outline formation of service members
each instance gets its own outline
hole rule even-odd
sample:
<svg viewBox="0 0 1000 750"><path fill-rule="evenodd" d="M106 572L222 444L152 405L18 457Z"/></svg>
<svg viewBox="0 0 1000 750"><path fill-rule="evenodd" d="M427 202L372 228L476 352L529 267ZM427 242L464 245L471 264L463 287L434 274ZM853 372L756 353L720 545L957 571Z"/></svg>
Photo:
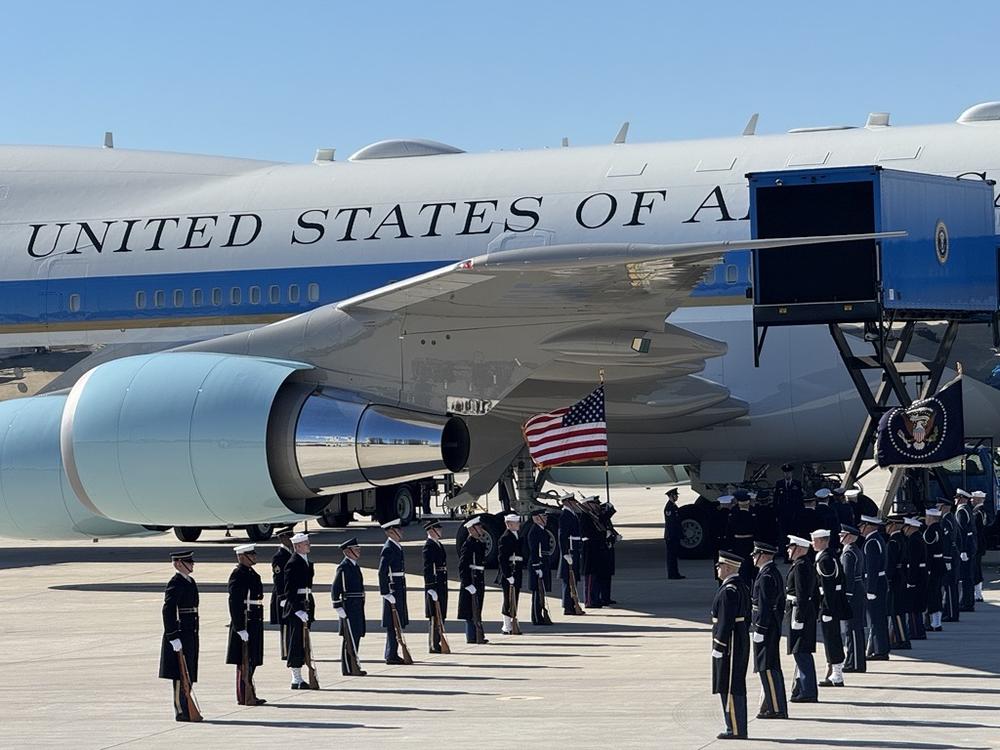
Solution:
<svg viewBox="0 0 1000 750"><path fill-rule="evenodd" d="M722 698L725 727L718 739L747 739L746 676L750 654L763 691L758 719L788 719L787 703L810 703L819 701L819 687L844 687L846 673L865 673L868 661L889 660L891 651L912 649L912 640L925 640L928 632L942 632L942 622L958 622L959 612L974 611L975 601L982 601L982 567L987 521L984 492L957 491L955 499L941 498L921 516L892 515L882 519L874 502L856 489L820 490L807 497L786 466L784 478L777 483L774 507L749 508L750 493L740 490L720 498L716 524L723 523L716 569L720 585L712 605L712 690ZM777 546L754 530L765 527L752 523L759 515L788 530L785 554L790 566L784 577L776 566ZM780 638L784 630L787 652L796 662L791 694L787 699L780 659ZM824 677L818 680L814 658L818 646L817 628L821 634L826 666ZM664 511L666 525L674 511L671 496Z"/></svg>

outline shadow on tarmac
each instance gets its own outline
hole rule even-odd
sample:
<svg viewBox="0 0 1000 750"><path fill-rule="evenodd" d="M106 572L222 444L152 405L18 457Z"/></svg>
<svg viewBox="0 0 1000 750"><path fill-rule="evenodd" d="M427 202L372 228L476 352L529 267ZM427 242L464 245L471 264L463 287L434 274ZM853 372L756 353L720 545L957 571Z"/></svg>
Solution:
<svg viewBox="0 0 1000 750"><path fill-rule="evenodd" d="M401 727L393 726L376 726L363 724L349 723L325 722L295 721L263 721L216 719L206 719L202 723L211 725L232 726L247 726L271 728L310 729L334 729L338 730L347 729L397 730Z"/></svg>
<svg viewBox="0 0 1000 750"><path fill-rule="evenodd" d="M906 725L912 727L925 727L929 729L940 728L971 729L1000 729L1000 725L984 724L965 722L934 720L924 720L906 719ZM821 723L842 724L847 723L874 726L884 726L898 728L900 723L898 719L871 719L839 717L835 718L814 718L790 717L793 721L797 720Z"/></svg>
<svg viewBox="0 0 1000 750"><path fill-rule="evenodd" d="M453 712L451 708L425 708L405 706L378 705L336 704L309 704L276 702L267 704L267 708L294 709L312 709L375 712L413 712L444 713ZM337 692L341 692L338 688Z"/></svg>
<svg viewBox="0 0 1000 750"><path fill-rule="evenodd" d="M760 738L751 736L751 740L757 743L768 743L785 744L801 746L821 746L855 748L878 748L888 750L993 750L988 746L971 746L947 744L883 740L867 740L855 739L843 740L823 738L802 737L798 738Z"/></svg>

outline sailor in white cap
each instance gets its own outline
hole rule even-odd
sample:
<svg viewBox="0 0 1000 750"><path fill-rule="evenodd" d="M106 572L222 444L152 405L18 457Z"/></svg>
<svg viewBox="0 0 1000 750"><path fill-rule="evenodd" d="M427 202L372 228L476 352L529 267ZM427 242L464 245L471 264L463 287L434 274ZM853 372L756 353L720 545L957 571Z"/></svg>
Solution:
<svg viewBox="0 0 1000 750"><path fill-rule="evenodd" d="M166 586L162 611L164 630L161 642L159 670L159 678L172 680L175 720L185 722L200 721L201 717L191 713L190 708L194 701L186 687L186 681L182 678L181 663L182 658L191 683L196 683L198 679L199 645L198 587L192 576L195 564L192 551L179 551L169 554L175 573Z"/></svg>
<svg viewBox="0 0 1000 750"><path fill-rule="evenodd" d="M520 590L523 584L524 554L524 545L519 533L522 518L517 514L511 513L504 516L505 530L498 543L498 573L495 581L503 593L502 616L503 623L501 633L506 634L521 634L519 624L514 620L517 616Z"/></svg>
<svg viewBox="0 0 1000 750"><path fill-rule="evenodd" d="M310 689L310 684L302 677L302 668L307 662L306 644L308 627L315 619L315 604L312 592L312 587L314 576L314 563L309 559L310 547L309 535L299 532L290 538L294 553L290 558L284 570L285 586L284 596L285 602L284 608L286 625L286 664L292 672L291 689Z"/></svg>
<svg viewBox="0 0 1000 750"><path fill-rule="evenodd" d="M402 631L408 624L407 595L404 552L401 546L402 534L401 520L397 518L380 525L386 536L386 540L381 550L378 571L379 587L383 602L381 624L386 630L386 642L384 656L386 664L401 665L405 663L398 653L399 644L394 621L393 611L394 609Z"/></svg>
<svg viewBox="0 0 1000 750"><path fill-rule="evenodd" d="M886 572L887 558L886 545L881 533L884 522L877 516L862 515L861 519L860 530L864 538L863 551L865 565L866 609L869 632L866 658L870 661L889 660L888 608L888 582Z"/></svg>
<svg viewBox="0 0 1000 750"><path fill-rule="evenodd" d="M923 525L919 519L914 517L905 517L903 531L906 547L906 568L905 575L907 594L907 612L908 630L911 640L926 640L926 633L923 614L926 606L927 564L927 554L921 531Z"/></svg>
<svg viewBox="0 0 1000 750"><path fill-rule="evenodd" d="M843 670L845 659L845 653L841 629L841 621L849 618L851 613L843 586L843 575L838 557L830 547L831 530L819 529L811 533L812 546L816 553L815 562L819 596L818 603L818 611L827 665L826 676L818 685L825 687L837 687L844 686Z"/></svg>
<svg viewBox="0 0 1000 750"><path fill-rule="evenodd" d="M483 539L486 533L482 526L481 516L474 516L463 525L468 531L468 535L461 545L459 557L459 572L460 586L458 610L458 617L466 622L466 638L468 643L488 643L482 628L482 611L485 588L485 557L486 549Z"/></svg>
<svg viewBox="0 0 1000 750"><path fill-rule="evenodd" d="M818 701L817 683L814 656L816 645L816 633L817 615L815 571L808 557L811 541L795 535L788 535L787 551L791 566L786 578L785 589L786 604L785 619L787 638L787 652L793 656L796 666L794 682L790 702L814 703Z"/></svg>
<svg viewBox="0 0 1000 750"><path fill-rule="evenodd" d="M991 525L985 506L986 492L978 490L972 492L973 513L977 535L977 551L973 561L974 579L974 600L978 602L984 601L982 588L984 583L982 563L988 546L988 541L986 529Z"/></svg>
<svg viewBox="0 0 1000 750"><path fill-rule="evenodd" d="M562 602L564 615L570 616L583 613L576 584L580 579L582 568L583 541L582 540L579 504L571 493L564 493L559 499L563 507L559 517L559 543L561 555L559 569L559 576L562 581Z"/></svg>
<svg viewBox="0 0 1000 750"><path fill-rule="evenodd" d="M972 494L962 490L962 494L955 494L958 505L955 515L957 526L957 547L959 551L959 611L972 612L975 608L975 579L974 562L978 554L977 544L978 538L972 503Z"/></svg>
<svg viewBox="0 0 1000 750"><path fill-rule="evenodd" d="M263 645L263 586L260 577L253 568L257 561L256 547L253 543L234 546L238 563L230 575L227 587L230 618L228 645L226 663L236 665L236 696L238 705L259 705L265 703L264 699L257 698L253 678L256 668L263 663L264 650Z"/></svg>
<svg viewBox="0 0 1000 750"><path fill-rule="evenodd" d="M943 584L946 568L944 557L944 538L940 527L941 511L934 507L930 507L925 510L923 539L925 544L928 569L926 597L926 610L929 620L929 624L927 628L928 632L941 632L943 616Z"/></svg>

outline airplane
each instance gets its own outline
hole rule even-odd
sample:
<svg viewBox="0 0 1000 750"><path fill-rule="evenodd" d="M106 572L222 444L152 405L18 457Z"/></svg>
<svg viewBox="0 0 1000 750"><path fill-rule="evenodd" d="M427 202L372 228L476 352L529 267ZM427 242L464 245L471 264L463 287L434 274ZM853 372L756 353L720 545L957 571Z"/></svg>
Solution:
<svg viewBox="0 0 1000 750"><path fill-rule="evenodd" d="M971 106L952 124L894 127L885 113L872 113L864 127L803 127L780 135L756 135L756 115L738 137L630 145L624 126L611 145L472 154L434 141L415 139L376 142L337 162L333 149L320 149L311 163L291 164L105 147L0 146L0 373L17 369L19 389L0 383L0 536L55 539L143 534L164 528L281 523L341 512L355 495L468 466L469 478L455 502L473 501L516 465L526 483L521 425L526 416L570 404L605 378L612 465L686 464L700 493L742 481L763 466L785 462L839 462L849 455L865 412L826 332L810 325L773 330L761 367L754 367L749 287L750 249L783 241L749 241L746 172L776 169L869 164L985 180L1000 174L1000 101ZM996 360L986 327L962 336L968 434L996 437L1000 423L1000 393L986 384Z"/></svg>

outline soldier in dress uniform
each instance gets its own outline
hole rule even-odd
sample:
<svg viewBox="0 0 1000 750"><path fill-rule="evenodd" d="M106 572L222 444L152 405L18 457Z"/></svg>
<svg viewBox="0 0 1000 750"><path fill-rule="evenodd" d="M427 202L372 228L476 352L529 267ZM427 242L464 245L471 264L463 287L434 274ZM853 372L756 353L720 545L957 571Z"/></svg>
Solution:
<svg viewBox="0 0 1000 750"><path fill-rule="evenodd" d="M360 666L360 639L366 636L365 594L362 570L359 563L361 552L361 548L356 538L352 538L339 545L344 557L336 569L331 589L332 605L338 617L339 630L342 640L341 657L342 675L352 675L351 664L348 647L348 638L350 638L354 654ZM364 670L360 670L360 677L368 673Z"/></svg>
<svg viewBox="0 0 1000 750"><path fill-rule="evenodd" d="M254 686L253 678L256 668L263 663L264 652L263 635L263 585L260 577L253 568L257 561L255 544L245 544L234 547L238 563L228 579L228 604L230 615L229 636L226 663L236 665L236 696L238 705L249 705L246 690L247 684ZM257 698L255 704L260 705L267 701ZM244 664L247 671L244 675Z"/></svg>
<svg viewBox="0 0 1000 750"><path fill-rule="evenodd" d="M191 683L197 682L199 654L199 618L198 614L199 596L197 584L192 577L194 566L193 552L181 551L170 554L175 573L166 586L162 610L163 632L160 654L159 677L172 680L175 720L186 722L194 720L187 709L190 696L186 695L183 689L179 659L184 658Z"/></svg>
<svg viewBox="0 0 1000 750"><path fill-rule="evenodd" d="M818 612L823 640L827 666L825 678L818 685L825 687L837 687L844 686L843 670L845 659L845 653L841 629L842 620L849 619L851 614L844 590L844 578L838 556L830 546L831 531L827 529L819 529L811 533L812 546L816 554L815 563L818 598Z"/></svg>
<svg viewBox="0 0 1000 750"><path fill-rule="evenodd" d="M545 600L545 593L551 590L551 576L550 557L552 553L551 536L546 529L548 515L544 508L538 508L532 514L532 524L527 534L528 562L530 569L528 580L528 587L532 594L532 605L531 620L533 625L548 626L553 624L548 612Z"/></svg>
<svg viewBox="0 0 1000 750"><path fill-rule="evenodd" d="M750 559L753 551L754 533L754 519L750 509L750 495L745 489L739 489L734 492L733 497L737 504L736 508L731 511L729 516L727 534L729 541L729 550L744 561L740 574L748 587L753 581L753 566Z"/></svg>
<svg viewBox="0 0 1000 750"><path fill-rule="evenodd" d="M749 622L751 615L750 593L739 574L740 569L747 561L727 551L719 552L717 566L717 576L722 582L712 604L712 660L713 694L720 694L726 730L718 735L719 739L747 739L746 674L750 653Z"/></svg>
<svg viewBox="0 0 1000 750"><path fill-rule="evenodd" d="M940 497L937 501L937 509L941 511L940 530L942 538L945 571L942 583L943 589L943 622L959 622L958 581L958 572L959 556L957 546L957 541L959 534L958 526L953 513L954 501L948 498Z"/></svg>
<svg viewBox="0 0 1000 750"><path fill-rule="evenodd" d="M922 524L919 519L912 517L905 517L903 530L906 546L906 572L905 576L908 599L907 621L911 640L926 640L924 620L924 612L926 604L927 572L927 553L921 530Z"/></svg>
<svg viewBox="0 0 1000 750"><path fill-rule="evenodd" d="M803 498L803 506L799 513L796 523L796 536L803 539L808 539L813 531L821 527L819 515L817 509L818 496L814 495ZM819 489L816 494L824 491L824 489ZM812 556L810 550L809 555Z"/></svg>
<svg viewBox="0 0 1000 750"><path fill-rule="evenodd" d="M383 605L381 623L386 630L386 642L384 656L386 664L399 665L404 663L398 652L398 642L393 615L394 607L399 621L400 631L408 625L407 590L406 586L404 554L401 545L402 534L401 519L395 519L380 526L387 537L381 551L378 572L380 593L383 599Z"/></svg>
<svg viewBox="0 0 1000 750"><path fill-rule="evenodd" d="M844 492L849 501L853 501L856 520L854 525L860 528L862 516L879 517L880 513L879 507L872 498L866 495L859 488L855 488Z"/></svg>
<svg viewBox="0 0 1000 750"><path fill-rule="evenodd" d="M886 544L887 570L889 593L889 632L891 649L908 650L912 648L909 637L908 616L910 609L910 595L907 586L907 574L908 562L907 558L908 544L903 533L904 522L903 517L898 515L888 517L886 529L888 536Z"/></svg>
<svg viewBox="0 0 1000 750"><path fill-rule="evenodd" d="M775 507L769 494L764 490L753 496L751 509L754 519L754 540L764 542L776 549L780 539L779 532L779 523Z"/></svg>
<svg viewBox="0 0 1000 750"><path fill-rule="evenodd" d="M850 524L841 524L840 538L842 549L840 560L844 578L844 592L851 611L851 617L841 621L841 633L845 648L844 672L866 672L866 640L865 636L866 618L866 590L864 580L864 559L862 549L857 545L862 533L858 528Z"/></svg>
<svg viewBox="0 0 1000 750"><path fill-rule="evenodd" d="M929 619L928 632L941 632L943 616L943 584L946 571L944 551L944 537L941 530L941 512L936 508L928 508L925 512L923 538L925 544L928 563L928 570L926 600L926 610Z"/></svg>
<svg viewBox="0 0 1000 750"><path fill-rule="evenodd" d="M436 520L430 520L424 524L427 536L423 549L423 572L426 596L425 603L425 617L429 620L428 640L430 653L441 653L440 630L435 625L436 612L440 610L442 621L439 628L443 629L447 618L448 586L447 553L441 541L442 532L440 523Z"/></svg>
<svg viewBox="0 0 1000 750"><path fill-rule="evenodd" d="M818 692L814 656L816 645L817 612L815 571L808 555L811 545L809 540L790 534L787 551L791 566L786 578L785 589L786 604L785 613L787 640L787 653L793 656L796 666L794 685L792 691L791 702L818 703Z"/></svg>
<svg viewBox="0 0 1000 750"><path fill-rule="evenodd" d="M972 496L974 517L977 535L977 552L974 561L974 601L979 602L984 601L982 590L983 582L983 572L982 561L988 547L987 530L990 525L985 505L986 492L981 491L973 491Z"/></svg>
<svg viewBox="0 0 1000 750"><path fill-rule="evenodd" d="M485 533L481 525L481 518L477 516L464 523L469 533L462 545L459 557L459 574L461 588L459 594L458 617L466 621L466 635L467 643L477 643L477 632L482 626L482 612L485 583L485 545L481 539ZM489 643L484 637L482 643Z"/></svg>
<svg viewBox="0 0 1000 750"><path fill-rule="evenodd" d="M718 497L716 506L711 523L714 546L716 551L732 551L732 545L729 536L729 518L735 504L733 495L727 494Z"/></svg>
<svg viewBox="0 0 1000 750"><path fill-rule="evenodd" d="M286 630L286 664L292 672L291 689L310 689L309 683L302 678L302 668L306 661L306 636L308 628L315 618L315 603L312 593L312 586L314 575L314 563L309 560L310 544L308 534L299 533L290 537L294 552L284 568L284 614Z"/></svg>
<svg viewBox="0 0 1000 750"><path fill-rule="evenodd" d="M803 489L800 481L793 478L793 464L785 463L781 468L784 477L776 482L774 490L774 504L779 526L776 540L782 540L796 529L797 518L802 507L803 495ZM783 549L779 555L784 556Z"/></svg>
<svg viewBox="0 0 1000 750"><path fill-rule="evenodd" d="M601 581L602 587L603 602L607 605L614 605L618 602L612 598L612 584L616 569L616 544L623 538L617 531L612 520L617 511L614 505L609 501L601 504L598 516L599 520L605 531L606 553L606 564L603 577Z"/></svg>
<svg viewBox="0 0 1000 750"><path fill-rule="evenodd" d="M559 535L560 555L559 576L562 581L562 601L564 614L569 616L576 615L575 608L570 586L570 571L576 579L578 592L581 581L582 538L580 521L578 513L578 504L571 493L564 493L559 499L563 506L559 519Z"/></svg>
<svg viewBox="0 0 1000 750"><path fill-rule="evenodd" d="M504 516L505 530L498 542L498 568L495 584L500 587L503 595L502 608L502 633L508 635L513 634L513 616L517 612L520 592L523 584L524 558L524 541L520 535L521 517L517 514L512 513Z"/></svg>
<svg viewBox="0 0 1000 750"><path fill-rule="evenodd" d="M284 569L288 561L293 554L291 540L294 533L291 529L279 532L277 536L280 546L272 558L272 589L270 599L270 624L279 626L279 634L280 650L282 660L287 659L287 638L284 614Z"/></svg>
<svg viewBox="0 0 1000 750"><path fill-rule="evenodd" d="M840 522L836 511L831 504L834 494L834 490L823 488L816 492L816 521L819 525L818 528L829 531L839 529ZM839 556L839 533L836 539L828 536L830 552ZM809 534L816 530L812 529Z"/></svg>
<svg viewBox="0 0 1000 750"><path fill-rule="evenodd" d="M958 506L954 516L958 526L959 572L959 611L973 612L975 608L975 576L974 571L975 563L978 553L976 524L971 503L972 497L971 493L959 491L956 498Z"/></svg>
<svg viewBox="0 0 1000 750"><path fill-rule="evenodd" d="M672 580L686 578L679 573L678 563L682 530L677 501L679 490L675 487L669 489L666 493L667 500L663 508L664 524L664 539L666 551L666 566L667 578Z"/></svg>
<svg viewBox="0 0 1000 750"><path fill-rule="evenodd" d="M844 487L840 487L833 491L833 495L831 501L831 506L835 512L838 522L834 529L839 529L841 525L845 524L855 526L855 520L852 504L848 501L847 496L848 488ZM842 551L842 544L838 548L838 552Z"/></svg>
<svg viewBox="0 0 1000 750"><path fill-rule="evenodd" d="M885 542L881 533L884 523L878 516L862 515L860 530L864 538L863 549L865 565L866 609L869 632L867 651L867 661L881 661L889 659L888 613L888 585L886 573L887 558Z"/></svg>
<svg viewBox="0 0 1000 750"><path fill-rule="evenodd" d="M583 547L582 569L584 574L585 592L585 605L589 608L601 608L610 602L605 601L604 582L608 574L608 551L607 532L599 517L600 499L596 496L588 496L581 504L580 522Z"/></svg>
<svg viewBox="0 0 1000 750"><path fill-rule="evenodd" d="M752 606L751 633L754 662L754 671L759 675L762 685L762 701L757 719L787 719L787 700L780 658L780 646L783 615L785 607L785 583L774 559L778 549L767 542L757 541L754 546L753 562L758 570L753 586L751 596Z"/></svg>

